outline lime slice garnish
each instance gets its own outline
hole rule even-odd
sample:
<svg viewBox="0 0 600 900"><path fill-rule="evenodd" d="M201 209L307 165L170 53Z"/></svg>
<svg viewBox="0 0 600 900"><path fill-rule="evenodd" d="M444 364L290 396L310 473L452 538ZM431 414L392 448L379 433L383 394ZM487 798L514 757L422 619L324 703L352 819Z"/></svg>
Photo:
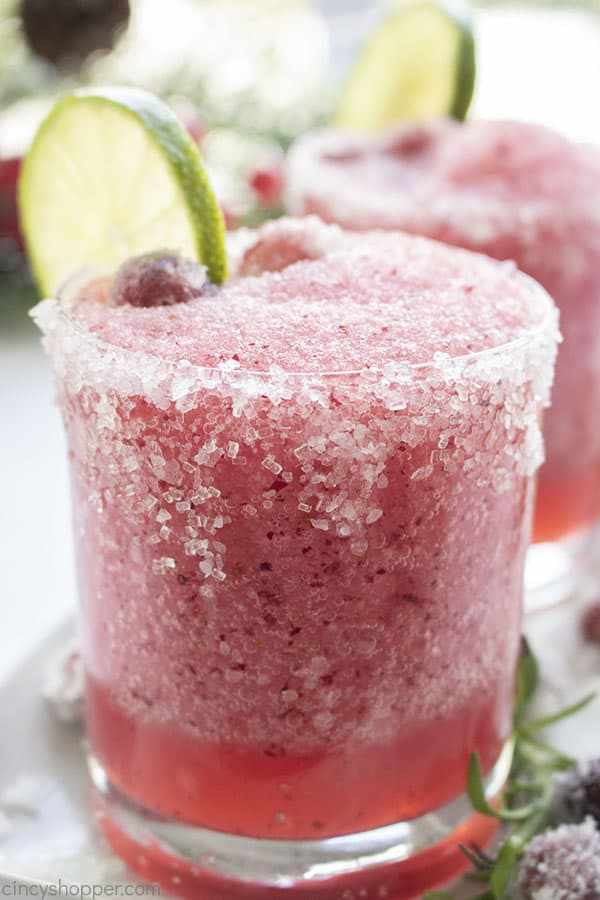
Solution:
<svg viewBox="0 0 600 900"><path fill-rule="evenodd" d="M441 116L450 116L464 120L472 98L475 80L475 45L471 25L467 16L463 18L444 5L433 0L413 0L401 4L370 35L359 56L342 91L334 118L335 126L363 131L374 131L404 120L419 120Z"/></svg>
<svg viewBox="0 0 600 900"><path fill-rule="evenodd" d="M75 270L84 266L115 267L130 257L158 250L175 251L206 264L211 282L221 284L227 275L223 218L196 147L182 124L158 98L138 89L113 87L79 91L59 101L40 127L25 160L19 184L20 216L29 258L37 283L44 296L53 293Z"/></svg>

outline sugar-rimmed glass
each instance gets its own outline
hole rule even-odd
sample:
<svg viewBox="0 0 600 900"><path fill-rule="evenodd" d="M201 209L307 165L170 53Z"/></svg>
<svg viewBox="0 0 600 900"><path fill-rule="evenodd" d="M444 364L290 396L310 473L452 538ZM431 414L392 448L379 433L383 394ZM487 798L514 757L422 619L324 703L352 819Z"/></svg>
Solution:
<svg viewBox="0 0 600 900"><path fill-rule="evenodd" d="M431 363L325 374L207 369L124 350L82 329L67 309L47 300L35 311L54 363L69 442L82 609L90 764L101 821L112 844L139 873L191 896L292 896L338 897L341 890L373 890L380 896L408 897L453 875L463 864L455 842L489 839L490 824L471 814L463 794L469 753L480 751L492 796L506 776L515 669L519 645L523 562L529 536L533 475L543 456L539 417L549 392L556 344L556 313L547 295L531 282L532 325L518 341L456 359L438 353Z"/></svg>

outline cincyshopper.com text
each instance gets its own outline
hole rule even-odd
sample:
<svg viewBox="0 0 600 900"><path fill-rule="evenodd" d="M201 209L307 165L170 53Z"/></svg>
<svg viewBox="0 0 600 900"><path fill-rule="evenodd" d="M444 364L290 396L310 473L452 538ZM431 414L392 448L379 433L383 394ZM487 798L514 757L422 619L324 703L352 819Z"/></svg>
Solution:
<svg viewBox="0 0 600 900"><path fill-rule="evenodd" d="M158 884L133 884L67 883L60 879L55 884L26 884L15 881L0 884L0 898L11 898L15 897L34 898L41 900L48 898L82 898L92 900L109 897L116 898L128 898L160 896L162 890Z"/></svg>

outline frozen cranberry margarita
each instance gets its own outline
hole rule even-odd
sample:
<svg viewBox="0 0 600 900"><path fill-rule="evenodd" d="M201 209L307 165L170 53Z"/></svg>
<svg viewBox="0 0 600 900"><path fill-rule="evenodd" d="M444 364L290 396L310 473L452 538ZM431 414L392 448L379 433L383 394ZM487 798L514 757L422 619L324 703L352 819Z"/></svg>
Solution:
<svg viewBox="0 0 600 900"><path fill-rule="evenodd" d="M371 137L328 132L306 137L292 152L289 165L290 206L297 212L317 212L322 218L354 229L399 228L487 254L500 260L511 259L546 288L559 305L564 343L559 355L553 401L544 423L547 460L541 471L534 532L536 542L553 541L591 525L600 511L600 425L595 412L600 404L600 152L594 149L576 145L545 129L527 124L435 121L430 124L398 128L381 136Z"/></svg>
<svg viewBox="0 0 600 900"><path fill-rule="evenodd" d="M539 420L548 401L558 335L556 310L544 291L512 266L417 237L381 232L351 234L311 218L273 223L238 237L230 281L219 289L206 282L203 267L167 256L131 261L115 275L87 282L39 305L35 314L53 359L71 459L87 683L87 722L92 752L112 788L162 818L244 837L319 840L417 819L464 794L469 756L477 749L486 772L493 770L510 730L520 628L523 563L529 538L534 474L544 455ZM441 866L369 870L384 897L412 896L461 867L455 846L440 855ZM339 887L324 873L318 897L339 896ZM362 885L354 860L349 883ZM280 890L263 885L256 897Z"/></svg>

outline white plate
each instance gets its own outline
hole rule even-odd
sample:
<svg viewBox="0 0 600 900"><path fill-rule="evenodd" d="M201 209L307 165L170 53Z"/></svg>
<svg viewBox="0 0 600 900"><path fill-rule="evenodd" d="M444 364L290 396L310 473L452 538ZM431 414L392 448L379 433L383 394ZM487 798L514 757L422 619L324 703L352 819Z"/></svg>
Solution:
<svg viewBox="0 0 600 900"><path fill-rule="evenodd" d="M62 724L39 692L49 664L72 635L74 627L71 621L63 627L18 669L0 688L0 883L71 884L115 885L136 882L124 866L110 851L95 827L88 803L88 787L81 743L83 735L80 726ZM596 646L583 646L578 633L579 610L584 600L529 619L527 631L544 671L544 686L537 705L541 713L575 701L589 691L600 689L600 649ZM600 697L577 717L554 728L551 737L562 749L582 759L600 755Z"/></svg>
<svg viewBox="0 0 600 900"><path fill-rule="evenodd" d="M44 643L0 688L0 884L20 883L90 885L135 883L135 879L112 853L95 827L88 803L88 788L82 745L83 732L79 725L60 723L40 692L47 668L73 633L75 625L71 621Z"/></svg>

